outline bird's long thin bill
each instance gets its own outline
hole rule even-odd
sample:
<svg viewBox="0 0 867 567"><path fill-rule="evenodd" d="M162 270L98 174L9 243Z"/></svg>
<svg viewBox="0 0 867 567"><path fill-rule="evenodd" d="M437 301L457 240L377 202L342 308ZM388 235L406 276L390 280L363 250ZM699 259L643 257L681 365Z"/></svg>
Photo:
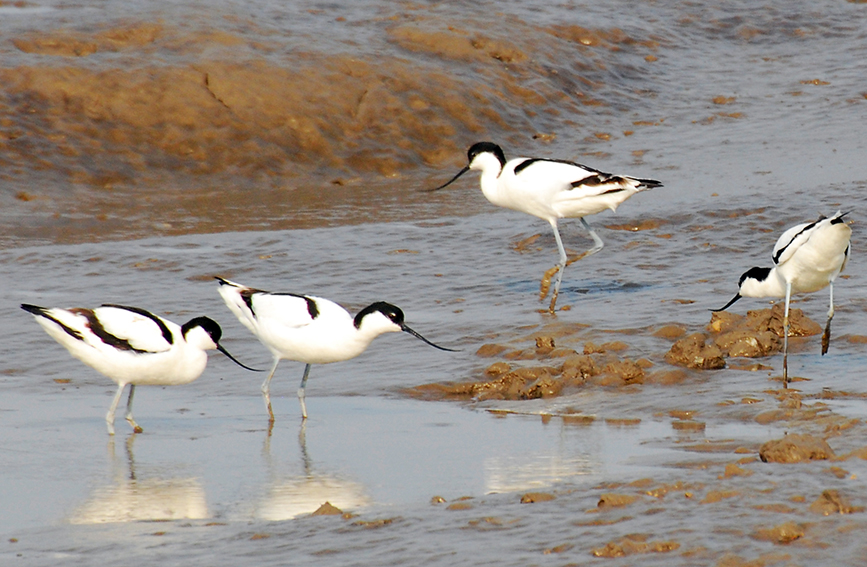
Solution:
<svg viewBox="0 0 867 567"><path fill-rule="evenodd" d="M721 308L717 309L711 309L712 312L718 312L726 310L726 309L732 305L742 297L740 294L736 294L726 305Z"/></svg>
<svg viewBox="0 0 867 567"><path fill-rule="evenodd" d="M418 333L407 326L403 324L402 330L421 340L431 346L440 350L452 352L457 352L457 350L444 347L435 344L430 341Z"/></svg>
<svg viewBox="0 0 867 567"><path fill-rule="evenodd" d="M251 368L245 365L239 361L229 353L226 349L219 345L218 344L217 349L235 363L245 369L256 372L262 372L265 370Z"/></svg>
<svg viewBox="0 0 867 567"><path fill-rule="evenodd" d="M444 184L440 186L433 189L427 190L430 192L436 191L442 189L446 187L455 181L470 169L469 166L465 166L461 171L456 174L453 178Z"/></svg>

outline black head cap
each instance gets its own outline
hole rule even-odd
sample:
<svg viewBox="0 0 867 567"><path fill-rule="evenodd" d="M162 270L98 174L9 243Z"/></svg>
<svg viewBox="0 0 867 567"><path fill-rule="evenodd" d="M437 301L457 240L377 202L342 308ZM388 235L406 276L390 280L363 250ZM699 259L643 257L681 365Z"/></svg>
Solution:
<svg viewBox="0 0 867 567"><path fill-rule="evenodd" d="M502 150L498 145L491 142L478 142L471 146L468 151L468 163L472 163L475 157L483 153L489 152L494 154L498 159L502 167L505 167L506 161L505 156Z"/></svg>
<svg viewBox="0 0 867 567"><path fill-rule="evenodd" d="M196 327L201 327L206 331L215 344L219 345L219 341L222 335L222 331L219 325L213 320L207 317L197 317L185 323L182 327L182 333L185 338L190 330Z"/></svg>
<svg viewBox="0 0 867 567"><path fill-rule="evenodd" d="M772 269L767 267L753 267L743 274L741 276L739 280L738 286L740 287L746 279L750 278L754 279L758 281L765 281L768 277Z"/></svg>
<svg viewBox="0 0 867 567"><path fill-rule="evenodd" d="M381 313L398 326L402 327L404 322L404 314L400 308L391 304L384 302L376 302L361 310L354 319L354 325L356 328L360 328L361 322L366 315L376 312L380 312Z"/></svg>

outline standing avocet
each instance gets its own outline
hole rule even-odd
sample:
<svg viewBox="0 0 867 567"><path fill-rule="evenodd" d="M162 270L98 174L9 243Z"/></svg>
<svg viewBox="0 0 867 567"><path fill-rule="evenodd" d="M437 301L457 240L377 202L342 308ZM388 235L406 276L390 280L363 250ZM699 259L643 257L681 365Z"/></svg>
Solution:
<svg viewBox="0 0 867 567"><path fill-rule="evenodd" d="M549 222L553 230L560 255L560 262L543 276L540 298L544 300L552 274L558 272L549 310L554 312L564 269L569 264L598 252L605 244L583 217L609 209L615 211L618 206L637 192L663 186L659 181L605 173L580 164L562 160L539 158L516 158L507 162L501 148L492 142L478 142L468 149L468 164L448 182L432 190L436 191L450 185L468 170L481 170L481 191L492 204L533 215ZM567 262L567 257L556 223L562 218L578 218L594 241L594 247Z"/></svg>
<svg viewBox="0 0 867 567"><path fill-rule="evenodd" d="M104 305L96 309L76 308L46 308L22 303L21 308L31 313L50 336L63 346L75 357L117 383L118 389L106 416L108 434L114 435L115 412L126 384L130 385L126 418L136 434L143 429L133 420L132 407L136 385L178 385L192 382L201 375L207 364L207 350L217 349L237 364L249 370L254 370L242 364L219 344L222 333L218 323L206 317L197 317L181 326L139 308L117 305Z"/></svg>
<svg viewBox="0 0 867 567"><path fill-rule="evenodd" d="M713 311L723 311L742 297L785 297L784 322L784 351L783 368L784 388L788 383L787 366L788 318L790 301L792 293L811 293L829 286L830 292L828 316L822 339L821 354L825 355L829 346L831 321L834 315L833 282L846 265L849 257L851 229L843 218L848 214L838 211L830 218L821 217L813 222L800 224L785 231L775 244L773 251L774 268L754 267L743 274L739 281L739 292L723 307Z"/></svg>
<svg viewBox="0 0 867 567"><path fill-rule="evenodd" d="M396 306L383 302L376 302L361 310L354 318L343 308L331 301L323 298L289 293L273 293L248 287L217 277L220 284L219 292L226 304L244 326L248 328L273 355L273 365L261 388L271 424L274 420L270 397L270 382L281 359L286 359L306 363L300 387L297 392L303 419L307 418L305 399L306 384L312 364L322 364L348 360L362 354L374 339L384 333L404 331L440 350L453 351L431 342L405 324L403 312Z"/></svg>

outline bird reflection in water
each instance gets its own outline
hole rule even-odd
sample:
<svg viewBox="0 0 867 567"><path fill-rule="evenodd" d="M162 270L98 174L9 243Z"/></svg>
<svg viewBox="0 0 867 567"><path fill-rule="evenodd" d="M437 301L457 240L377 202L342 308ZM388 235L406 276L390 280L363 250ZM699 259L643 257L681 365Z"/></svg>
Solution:
<svg viewBox="0 0 867 567"><path fill-rule="evenodd" d="M364 486L354 481L345 479L333 474L316 472L307 451L306 438L306 420L299 428L298 440L303 469L303 474L281 478L278 472L281 468L271 457L271 434L266 436L263 449L263 456L271 477L270 488L257 505L254 516L258 519L273 521L284 520L313 513L327 502L343 511L353 510L372 504Z"/></svg>
<svg viewBox="0 0 867 567"><path fill-rule="evenodd" d="M155 476L138 478L133 451L136 435L130 435L125 442L126 464L115 452L113 436L108 445L109 457L113 471L114 481L95 490L89 499L75 510L69 519L71 524L89 524L163 520L202 519L210 517L205 493L200 479L195 477L165 478Z"/></svg>

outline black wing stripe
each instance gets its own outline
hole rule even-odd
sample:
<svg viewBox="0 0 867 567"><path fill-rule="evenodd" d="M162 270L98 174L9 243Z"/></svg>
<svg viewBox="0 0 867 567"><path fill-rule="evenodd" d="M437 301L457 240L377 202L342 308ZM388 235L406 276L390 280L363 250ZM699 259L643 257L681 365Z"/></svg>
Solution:
<svg viewBox="0 0 867 567"><path fill-rule="evenodd" d="M805 232L810 230L818 224L825 217L821 217L816 221L809 224L795 235L793 237L787 244L777 251L773 258L774 263L777 264L779 263L779 259L784 253L789 246L801 235Z"/></svg>
<svg viewBox="0 0 867 567"><path fill-rule="evenodd" d="M267 292L251 289L245 289L240 292L242 298L252 313L256 318L256 313L253 307L253 296L258 293L279 296L287 296L300 298L306 300L308 314L310 315L311 319L316 319L320 313L315 302L312 298L299 294L287 292L274 292L276 293Z"/></svg>
<svg viewBox="0 0 867 567"><path fill-rule="evenodd" d="M546 162L559 163L582 168L591 173L600 173L599 171L588 166L566 160L539 158L528 158L514 168L514 174L516 175L531 165L538 162Z"/></svg>
<svg viewBox="0 0 867 567"><path fill-rule="evenodd" d="M164 339L169 345L173 345L173 336L171 332L165 324L160 318L145 310L140 308L126 306L115 304L103 304L103 307L109 307L126 310L138 314L147 318L154 322L158 327ZM146 351L138 351L141 352L148 352Z"/></svg>
<svg viewBox="0 0 867 567"><path fill-rule="evenodd" d="M76 308L69 311L87 318L87 324L89 328L102 342L119 350L124 350L139 353L147 353L150 351L134 348L127 339L122 339L110 333L105 329L93 310L80 308ZM125 309L125 308L107 304L103 307L113 307Z"/></svg>
<svg viewBox="0 0 867 567"><path fill-rule="evenodd" d="M308 313L312 319L316 319L318 317L319 313L318 307L313 299L309 297L304 295L287 292L282 292L278 293L274 293L273 295L281 295L295 297L306 300Z"/></svg>

